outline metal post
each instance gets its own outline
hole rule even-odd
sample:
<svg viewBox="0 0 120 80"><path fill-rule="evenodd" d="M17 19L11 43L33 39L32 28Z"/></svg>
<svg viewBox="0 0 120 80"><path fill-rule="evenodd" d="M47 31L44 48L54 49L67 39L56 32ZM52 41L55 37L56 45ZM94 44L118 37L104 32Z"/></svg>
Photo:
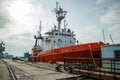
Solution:
<svg viewBox="0 0 120 80"><path fill-rule="evenodd" d="M80 59L78 59L79 63L79 73L81 73L80 66L81 68Z"/></svg>
<svg viewBox="0 0 120 80"><path fill-rule="evenodd" d="M111 73L112 71L112 59L110 60L111 62Z"/></svg>
<svg viewBox="0 0 120 80"><path fill-rule="evenodd" d="M114 80L116 80L116 73L115 64L115 60L113 60L114 68Z"/></svg>
<svg viewBox="0 0 120 80"><path fill-rule="evenodd" d="M87 59L87 64L88 70L87 68L88 72L88 78L89 76L89 70L90 72L89 67L89 59Z"/></svg>
<svg viewBox="0 0 120 80"><path fill-rule="evenodd" d="M101 71L99 67L99 77L101 80ZM100 65L100 60L99 63Z"/></svg>
<svg viewBox="0 0 120 80"><path fill-rule="evenodd" d="M65 68L66 62L66 58L64 58L64 70L67 70Z"/></svg>

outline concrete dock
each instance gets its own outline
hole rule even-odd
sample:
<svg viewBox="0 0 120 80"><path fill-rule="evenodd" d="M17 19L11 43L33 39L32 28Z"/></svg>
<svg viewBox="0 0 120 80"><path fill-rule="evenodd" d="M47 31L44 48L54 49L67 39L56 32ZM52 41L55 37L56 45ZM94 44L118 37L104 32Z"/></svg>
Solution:
<svg viewBox="0 0 120 80"><path fill-rule="evenodd" d="M0 80L9 80L10 78L9 73L7 69L7 68L4 63L0 60Z"/></svg>
<svg viewBox="0 0 120 80"><path fill-rule="evenodd" d="M59 72L55 71L55 64L45 63L41 63L39 62L35 63L27 62L19 61L15 60L15 61L8 59L4 59L4 61L5 61L11 65L12 67L12 71L13 69L14 73L19 80L54 80L63 78L74 77L78 75L69 74L67 73ZM4 75L4 76L8 75L8 72L4 71L2 71L6 73L2 75ZM8 79L4 79L3 77L3 80L10 80ZM4 66L1 68L5 68L6 67ZM7 69L3 69L5 70Z"/></svg>

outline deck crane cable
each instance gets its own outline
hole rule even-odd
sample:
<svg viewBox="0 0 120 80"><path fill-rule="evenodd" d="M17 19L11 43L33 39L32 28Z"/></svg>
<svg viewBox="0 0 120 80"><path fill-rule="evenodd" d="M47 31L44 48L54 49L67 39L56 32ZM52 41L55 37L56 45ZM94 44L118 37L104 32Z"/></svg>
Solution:
<svg viewBox="0 0 120 80"><path fill-rule="evenodd" d="M91 50L91 45L88 45L88 46L90 49L90 53L92 58L94 58ZM99 68L96 63L94 59L93 62L97 67L98 68ZM80 58L82 56L84 52L78 57Z"/></svg>
<svg viewBox="0 0 120 80"><path fill-rule="evenodd" d="M114 45L114 42L112 38L111 34L109 35L112 42Z"/></svg>
<svg viewBox="0 0 120 80"><path fill-rule="evenodd" d="M94 58L93 55L92 51L91 50L91 45L88 45L89 49L90 47L90 53L93 61L93 65L94 63L96 67L99 68L96 63L94 59L92 58Z"/></svg>

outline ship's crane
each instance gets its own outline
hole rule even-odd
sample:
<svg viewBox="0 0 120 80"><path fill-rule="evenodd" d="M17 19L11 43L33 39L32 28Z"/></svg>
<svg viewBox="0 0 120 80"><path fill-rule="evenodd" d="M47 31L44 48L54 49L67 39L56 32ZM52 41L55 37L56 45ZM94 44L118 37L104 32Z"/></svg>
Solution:
<svg viewBox="0 0 120 80"><path fill-rule="evenodd" d="M33 55L37 55L39 51L43 51L42 50L40 46L38 41L43 39L43 37L41 35L41 29L42 25L41 27L41 22L40 20L39 30L36 32L38 32L38 36L34 35L35 41L35 43L32 49L33 53Z"/></svg>
<svg viewBox="0 0 120 80"><path fill-rule="evenodd" d="M39 30L36 32L38 32L38 36L35 35L34 38L36 39L34 47L35 46L39 45L38 44L38 40L41 39L42 41L43 38L41 34L41 29L42 25L41 27L42 23L40 20Z"/></svg>

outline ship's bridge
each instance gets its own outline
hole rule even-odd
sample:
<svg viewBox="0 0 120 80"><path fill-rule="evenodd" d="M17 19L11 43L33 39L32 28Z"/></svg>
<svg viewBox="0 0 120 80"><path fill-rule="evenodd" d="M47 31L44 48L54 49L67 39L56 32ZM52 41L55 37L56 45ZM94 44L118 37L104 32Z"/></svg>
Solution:
<svg viewBox="0 0 120 80"><path fill-rule="evenodd" d="M43 48L43 50L47 50L57 48L68 46L71 46L75 44L76 40L74 36L75 36L74 32L69 31L71 30L63 31L54 30L46 32L44 37L43 38L42 44Z"/></svg>
<svg viewBox="0 0 120 80"><path fill-rule="evenodd" d="M51 36L51 35L54 36L67 36L71 37L75 36L74 32L71 32L71 30L69 28L68 31L64 31L63 29L63 31L53 30L45 33L46 35Z"/></svg>

